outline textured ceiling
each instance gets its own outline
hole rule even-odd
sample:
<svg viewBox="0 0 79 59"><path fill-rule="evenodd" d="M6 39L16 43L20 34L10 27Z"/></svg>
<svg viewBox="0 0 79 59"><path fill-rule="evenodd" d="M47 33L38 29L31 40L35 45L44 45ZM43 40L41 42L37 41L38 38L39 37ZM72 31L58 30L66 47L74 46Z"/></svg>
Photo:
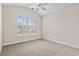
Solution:
<svg viewBox="0 0 79 59"><path fill-rule="evenodd" d="M35 11L34 9L35 12L42 16L46 15L52 12L54 12L61 9L71 5L73 4L69 3L71 4L67 3L49 3L45 6L47 10L48 11L42 12L44 11ZM27 7L32 5L32 6L38 3L8 3L4 5L14 5L18 6Z"/></svg>

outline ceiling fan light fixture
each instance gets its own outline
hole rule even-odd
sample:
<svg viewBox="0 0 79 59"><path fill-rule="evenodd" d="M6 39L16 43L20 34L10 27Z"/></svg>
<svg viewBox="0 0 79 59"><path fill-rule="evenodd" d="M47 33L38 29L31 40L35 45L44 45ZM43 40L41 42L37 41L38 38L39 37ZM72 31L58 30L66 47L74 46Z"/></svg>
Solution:
<svg viewBox="0 0 79 59"><path fill-rule="evenodd" d="M46 3L38 3L31 6L29 6L27 7L37 11L41 11L46 12L47 10L47 8L45 6L48 4Z"/></svg>

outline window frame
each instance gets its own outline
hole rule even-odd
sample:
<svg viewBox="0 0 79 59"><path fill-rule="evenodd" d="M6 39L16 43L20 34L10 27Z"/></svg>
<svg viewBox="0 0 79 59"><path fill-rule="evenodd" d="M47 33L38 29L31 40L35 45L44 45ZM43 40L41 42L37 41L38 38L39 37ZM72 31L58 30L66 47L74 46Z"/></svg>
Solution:
<svg viewBox="0 0 79 59"><path fill-rule="evenodd" d="M31 18L32 17L29 17L22 15L17 16L16 22L17 20L16 24L17 22L17 30L16 28L17 32L17 36L26 36L31 35L35 35L37 30L36 29L36 20ZM34 26L33 26L35 30L33 31L35 32L31 32L23 33L18 33L18 19L19 16L21 16L22 17L26 17L27 19L27 20L31 19L34 23ZM28 20L27 22L28 24Z"/></svg>

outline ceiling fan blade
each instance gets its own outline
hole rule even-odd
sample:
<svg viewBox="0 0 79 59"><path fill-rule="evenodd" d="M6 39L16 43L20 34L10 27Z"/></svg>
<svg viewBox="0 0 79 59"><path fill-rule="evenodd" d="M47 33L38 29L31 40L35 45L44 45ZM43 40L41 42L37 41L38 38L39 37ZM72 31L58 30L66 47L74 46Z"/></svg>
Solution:
<svg viewBox="0 0 79 59"><path fill-rule="evenodd" d="M48 10L44 7L42 7L40 8L44 11L46 11Z"/></svg>
<svg viewBox="0 0 79 59"><path fill-rule="evenodd" d="M49 4L47 3L39 3L41 8L41 6L45 6Z"/></svg>
<svg viewBox="0 0 79 59"><path fill-rule="evenodd" d="M31 4L26 7L30 8L37 8L38 7L38 3L33 3L35 4Z"/></svg>
<svg viewBox="0 0 79 59"><path fill-rule="evenodd" d="M35 8L35 6L26 6L29 8Z"/></svg>

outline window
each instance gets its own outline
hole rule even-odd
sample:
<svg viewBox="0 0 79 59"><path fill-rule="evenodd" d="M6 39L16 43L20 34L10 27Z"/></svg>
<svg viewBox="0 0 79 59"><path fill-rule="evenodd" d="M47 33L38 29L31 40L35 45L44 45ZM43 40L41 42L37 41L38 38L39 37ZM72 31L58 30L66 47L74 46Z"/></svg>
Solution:
<svg viewBox="0 0 79 59"><path fill-rule="evenodd" d="M25 34L34 33L35 31L35 21L32 19L25 16L17 16L17 33L20 34Z"/></svg>

